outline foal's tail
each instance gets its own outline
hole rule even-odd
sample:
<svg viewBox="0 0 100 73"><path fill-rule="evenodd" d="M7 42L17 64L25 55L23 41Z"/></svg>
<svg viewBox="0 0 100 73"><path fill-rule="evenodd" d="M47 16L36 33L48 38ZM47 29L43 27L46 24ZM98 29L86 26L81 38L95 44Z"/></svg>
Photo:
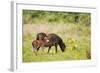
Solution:
<svg viewBox="0 0 100 73"><path fill-rule="evenodd" d="M60 47L62 52L64 52L66 47L65 43L61 40L60 40L58 44L59 44Z"/></svg>
<svg viewBox="0 0 100 73"><path fill-rule="evenodd" d="M37 51L36 53L37 48L38 47L34 44L34 40L32 43L32 52L34 52L36 56L37 55Z"/></svg>
<svg viewBox="0 0 100 73"><path fill-rule="evenodd" d="M46 33L41 32L37 34L36 40L45 40L43 39L47 36Z"/></svg>

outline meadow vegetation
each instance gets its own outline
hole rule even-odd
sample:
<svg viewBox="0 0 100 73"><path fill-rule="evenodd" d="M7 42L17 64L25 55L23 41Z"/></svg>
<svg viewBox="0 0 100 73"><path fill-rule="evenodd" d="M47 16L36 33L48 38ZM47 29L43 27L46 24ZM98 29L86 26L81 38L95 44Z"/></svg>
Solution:
<svg viewBox="0 0 100 73"><path fill-rule="evenodd" d="M31 10L23 10L23 39L22 56L23 56L22 59L23 62L34 62L51 61L57 61L74 60L86 60L92 58L90 57L91 49L91 15L90 13L74 12L65 12L47 11ZM55 47L52 47L49 54L47 54L47 52L48 48L44 47L44 53L41 49L43 48L40 48L40 49L37 56L32 52L32 41L36 39L36 34L40 32L44 32L48 34L50 33L54 33L60 36L63 40L66 46L66 50L63 54L61 51L59 45L58 48L58 53L55 53ZM88 50L88 55L87 53Z"/></svg>

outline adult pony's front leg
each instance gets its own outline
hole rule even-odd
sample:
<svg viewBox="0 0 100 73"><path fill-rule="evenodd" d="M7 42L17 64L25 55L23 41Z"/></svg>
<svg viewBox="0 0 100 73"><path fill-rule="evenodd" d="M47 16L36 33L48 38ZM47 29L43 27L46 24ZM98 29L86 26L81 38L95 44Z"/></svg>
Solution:
<svg viewBox="0 0 100 73"><path fill-rule="evenodd" d="M57 54L57 44L55 44L55 50Z"/></svg>

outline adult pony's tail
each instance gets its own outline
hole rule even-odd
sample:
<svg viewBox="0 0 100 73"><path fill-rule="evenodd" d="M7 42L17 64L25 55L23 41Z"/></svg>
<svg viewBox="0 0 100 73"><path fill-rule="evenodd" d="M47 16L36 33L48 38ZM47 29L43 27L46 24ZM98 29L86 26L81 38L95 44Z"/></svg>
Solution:
<svg viewBox="0 0 100 73"><path fill-rule="evenodd" d="M46 33L41 32L37 34L36 40L45 40L43 39L47 36Z"/></svg>
<svg viewBox="0 0 100 73"><path fill-rule="evenodd" d="M58 44L59 44L60 47L62 52L64 52L66 47L65 43L61 40L60 40Z"/></svg>

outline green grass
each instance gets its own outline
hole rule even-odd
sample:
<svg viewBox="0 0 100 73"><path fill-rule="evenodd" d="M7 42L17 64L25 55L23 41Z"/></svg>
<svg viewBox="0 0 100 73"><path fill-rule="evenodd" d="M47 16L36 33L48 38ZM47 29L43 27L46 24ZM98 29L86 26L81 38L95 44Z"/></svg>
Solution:
<svg viewBox="0 0 100 73"><path fill-rule="evenodd" d="M90 35L91 36L90 26L71 24L51 24L47 23L49 24L33 24L23 25L23 44L22 53L23 51L22 56L23 56L22 59L23 57L22 61L25 62L35 62L50 61L58 61L73 60L85 60L89 59L87 57L86 51L91 49L91 42L90 44L91 40L89 39L91 39ZM62 52L61 51L58 45L58 51L59 52L55 53L55 49L54 45L51 49L49 54L47 54L48 48L44 47L44 51L44 53L41 49L43 49L43 48L40 48L39 53L38 51L38 55L35 55L32 51L32 41L36 39L36 35L38 32L53 33L55 33L60 36L63 40L66 46L66 51L64 53Z"/></svg>

